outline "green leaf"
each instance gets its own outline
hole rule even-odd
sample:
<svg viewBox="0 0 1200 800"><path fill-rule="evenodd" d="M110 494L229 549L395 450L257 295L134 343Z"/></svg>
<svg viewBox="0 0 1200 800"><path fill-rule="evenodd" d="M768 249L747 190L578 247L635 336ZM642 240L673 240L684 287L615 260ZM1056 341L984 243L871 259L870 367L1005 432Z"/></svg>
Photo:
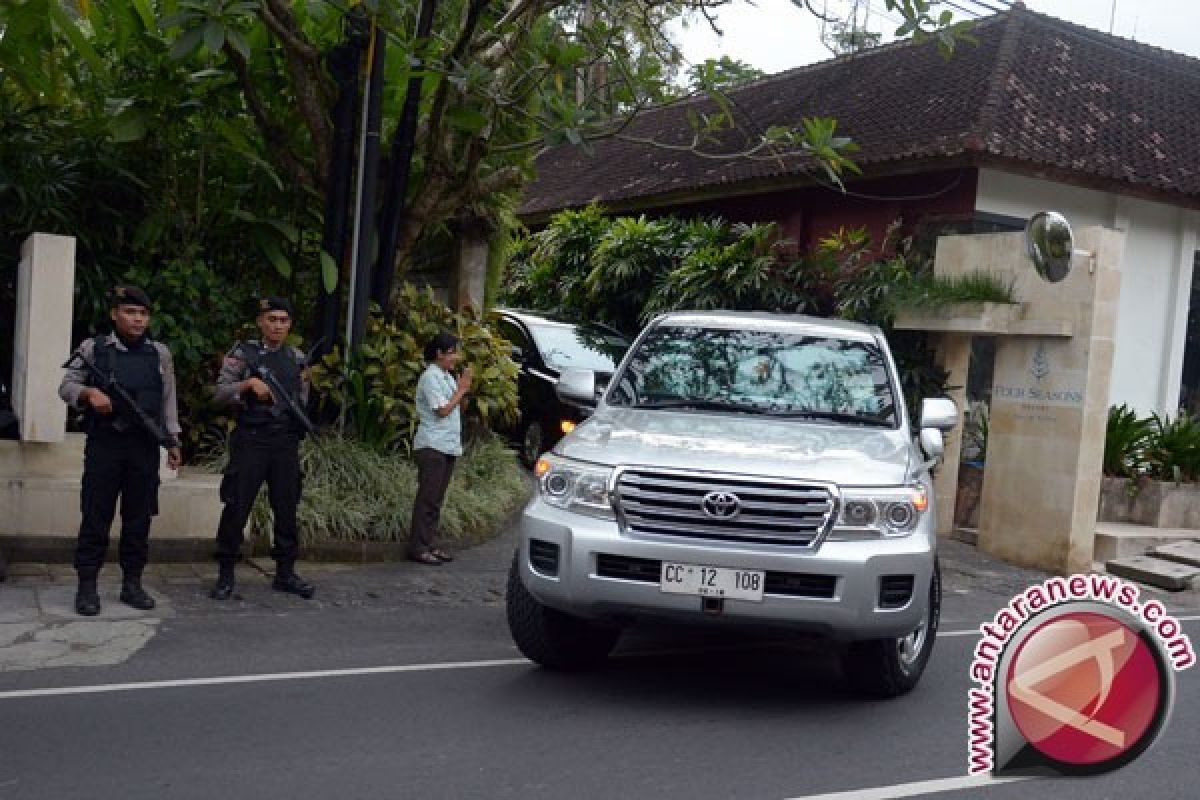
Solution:
<svg viewBox="0 0 1200 800"><path fill-rule="evenodd" d="M270 225L281 233L289 243L296 244L299 239L299 232L297 228L283 221L271 219L265 221Z"/></svg>
<svg viewBox="0 0 1200 800"><path fill-rule="evenodd" d="M337 263L328 253L323 250L320 253L322 285L327 294L332 294L335 290L337 286L339 274Z"/></svg>
<svg viewBox="0 0 1200 800"><path fill-rule="evenodd" d="M472 135L477 134L484 129L488 123L488 117L477 109L465 108L460 108L446 113L445 117L453 128Z"/></svg>
<svg viewBox="0 0 1200 800"><path fill-rule="evenodd" d="M65 13L60 3L56 2L51 2L46 5L55 25L67 38L76 54L83 59L95 74L100 75L105 72L105 65L92 46L73 20Z"/></svg>
<svg viewBox="0 0 1200 800"><path fill-rule="evenodd" d="M229 43L244 59L249 60L251 55L251 49L249 43L243 34L238 30L230 27L226 32L226 36Z"/></svg>
<svg viewBox="0 0 1200 800"><path fill-rule="evenodd" d="M285 278L289 278L292 272L292 268L290 263L280 250L276 242L265 236L258 236L257 242L278 273Z"/></svg>
<svg viewBox="0 0 1200 800"><path fill-rule="evenodd" d="M203 36L205 47L212 53L218 53L222 49L225 39L225 29L218 20L209 19L203 27Z"/></svg>
<svg viewBox="0 0 1200 800"><path fill-rule="evenodd" d="M125 143L139 141L145 137L147 130L147 119L145 114L135 108L128 108L112 119L110 126L113 140L119 143Z"/></svg>
<svg viewBox="0 0 1200 800"><path fill-rule="evenodd" d="M174 41L169 52L169 58L176 60L182 60L192 53L199 45L204 34L202 28L194 28L184 33Z"/></svg>

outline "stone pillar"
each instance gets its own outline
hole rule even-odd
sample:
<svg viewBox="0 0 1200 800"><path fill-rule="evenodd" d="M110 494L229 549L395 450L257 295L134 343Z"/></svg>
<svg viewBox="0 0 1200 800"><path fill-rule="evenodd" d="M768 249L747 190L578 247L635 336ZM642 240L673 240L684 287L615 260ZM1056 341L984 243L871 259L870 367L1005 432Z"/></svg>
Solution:
<svg viewBox="0 0 1200 800"><path fill-rule="evenodd" d="M945 447L943 459L935 473L935 490L938 535L945 536L953 533L963 432L963 425L959 424L945 435ZM947 395L954 401L961 412L965 411L972 336L966 334L944 333L937 338L937 364L947 371Z"/></svg>
<svg viewBox="0 0 1200 800"><path fill-rule="evenodd" d="M998 339L989 425L989 444L982 499L978 547L1009 562L1061 573L1090 572L1101 475L1120 278L1119 265L1124 243L1122 233L1100 228L1078 230L1076 248L1093 253L1092 257L1077 254L1069 277L1056 284L1041 282L1029 265L1018 273L1017 293L1024 298L1026 323L1058 323L1063 326L1027 324L1025 334ZM986 268L992 259L978 252L968 261ZM1021 234L1012 234L1011 250L1021 254Z"/></svg>
<svg viewBox="0 0 1200 800"><path fill-rule="evenodd" d="M34 233L22 245L17 284L18 288L13 363L13 407L19 421L20 440L31 442L63 442L65 434L66 407L56 394L63 374L61 366L70 353L73 309L75 241L74 237Z"/></svg>
<svg viewBox="0 0 1200 800"><path fill-rule="evenodd" d="M470 306L479 311L483 311L490 248L489 243L489 231L487 226L477 221L464 221L459 226L459 238L458 261L453 287L453 306L460 310Z"/></svg>

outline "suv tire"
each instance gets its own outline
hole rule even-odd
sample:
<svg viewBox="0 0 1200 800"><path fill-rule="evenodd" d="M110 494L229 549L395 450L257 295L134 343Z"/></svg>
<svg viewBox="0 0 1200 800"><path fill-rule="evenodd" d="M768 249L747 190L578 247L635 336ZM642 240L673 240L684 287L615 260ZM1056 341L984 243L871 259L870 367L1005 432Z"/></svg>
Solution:
<svg viewBox="0 0 1200 800"><path fill-rule="evenodd" d="M514 557L507 583L506 602L507 619L511 634L520 652L526 657L544 667L555 670L579 670L599 665L605 661L622 633L619 628L602 627L545 606L537 601L528 591L521 580L516 557Z"/></svg>
<svg viewBox="0 0 1200 800"><path fill-rule="evenodd" d="M917 629L907 636L855 642L849 646L842 659L843 670L848 680L858 691L874 697L889 698L907 693L917 685L932 653L940 617L941 591L940 568L936 560L929 591L928 611L925 619Z"/></svg>

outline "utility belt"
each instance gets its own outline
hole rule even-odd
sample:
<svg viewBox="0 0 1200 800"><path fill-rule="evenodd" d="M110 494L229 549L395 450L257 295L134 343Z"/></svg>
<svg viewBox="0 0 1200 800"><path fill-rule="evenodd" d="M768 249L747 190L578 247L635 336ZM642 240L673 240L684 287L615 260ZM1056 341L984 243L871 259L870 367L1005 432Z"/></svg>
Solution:
<svg viewBox="0 0 1200 800"><path fill-rule="evenodd" d="M242 415L237 422L237 430L256 437L265 437L291 435L299 435L297 428L285 414L277 417L264 415Z"/></svg>

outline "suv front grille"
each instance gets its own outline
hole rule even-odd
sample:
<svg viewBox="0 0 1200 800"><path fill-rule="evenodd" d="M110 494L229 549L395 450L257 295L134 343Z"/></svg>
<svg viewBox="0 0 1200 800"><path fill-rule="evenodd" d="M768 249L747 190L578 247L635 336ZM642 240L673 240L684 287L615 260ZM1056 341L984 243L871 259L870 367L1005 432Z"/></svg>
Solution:
<svg viewBox="0 0 1200 800"><path fill-rule="evenodd" d="M829 599L835 596L837 576L813 574L767 571L765 575L764 594L821 599ZM596 572L598 576L645 583L660 583L661 561L657 560L605 554L597 554Z"/></svg>
<svg viewBox="0 0 1200 800"><path fill-rule="evenodd" d="M823 485L790 480L676 471L629 469L621 472L616 483L616 502L623 529L630 533L809 547L828 530L836 505L833 494Z"/></svg>

